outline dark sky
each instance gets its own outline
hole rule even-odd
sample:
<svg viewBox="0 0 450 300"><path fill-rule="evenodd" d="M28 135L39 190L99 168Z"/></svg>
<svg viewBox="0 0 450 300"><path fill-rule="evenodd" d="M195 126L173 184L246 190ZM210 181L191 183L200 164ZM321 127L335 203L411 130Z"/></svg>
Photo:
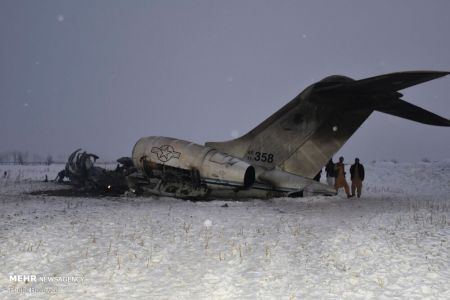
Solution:
<svg viewBox="0 0 450 300"><path fill-rule="evenodd" d="M392 72L410 70L450 70L450 1L153 1L35 1L1 0L0 5L0 152L17 149L44 154L67 154L80 146L107 160L130 154L134 144L141 136L160 135L176 137L197 142L228 140L233 136L247 132L293 98L307 86L329 75L342 74L357 79ZM350 159L356 155L363 161L386 159L409 161L450 158L450 129L424 125L375 112L339 152ZM403 91L405 99L450 119L450 75Z"/></svg>

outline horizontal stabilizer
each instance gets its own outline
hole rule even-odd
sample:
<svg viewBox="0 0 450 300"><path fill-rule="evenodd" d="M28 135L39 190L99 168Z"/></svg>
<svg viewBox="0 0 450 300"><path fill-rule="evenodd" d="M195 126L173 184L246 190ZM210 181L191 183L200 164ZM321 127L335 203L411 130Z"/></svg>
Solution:
<svg viewBox="0 0 450 300"><path fill-rule="evenodd" d="M421 83L442 77L450 74L450 72L438 71L409 71L386 74L359 80L353 80L347 77L341 76L331 76L324 79L316 85L313 93L315 103L328 106L334 107L341 110L348 111L362 110L366 109L379 111L399 117L426 124L438 126L445 126L450 127L450 120L447 119L400 99L403 95L398 91Z"/></svg>
<svg viewBox="0 0 450 300"><path fill-rule="evenodd" d="M373 94L395 92L422 83L448 75L450 72L438 71L410 71L406 72L400 72L387 74L368 78L360 80L347 80L343 82L336 82L330 81L324 82L320 82L316 86L314 93L325 95L329 94L335 96L353 94L351 95Z"/></svg>
<svg viewBox="0 0 450 300"><path fill-rule="evenodd" d="M436 71L410 71L408 72L400 72L382 75L368 78L360 80L354 82L354 88L357 90L362 90L370 92L385 91L398 91L419 84L442 77L450 74L450 72Z"/></svg>
<svg viewBox="0 0 450 300"><path fill-rule="evenodd" d="M422 123L431 125L440 126L445 126L450 127L450 120L447 119L435 114L417 106L400 99L393 101L391 105L380 107L382 108L376 108L376 110L381 112L403 118Z"/></svg>

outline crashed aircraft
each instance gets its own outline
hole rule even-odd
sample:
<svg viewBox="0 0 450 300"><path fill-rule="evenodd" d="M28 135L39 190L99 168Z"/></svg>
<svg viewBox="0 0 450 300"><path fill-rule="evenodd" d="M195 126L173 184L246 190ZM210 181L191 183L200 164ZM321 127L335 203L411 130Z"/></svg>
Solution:
<svg viewBox="0 0 450 300"><path fill-rule="evenodd" d="M429 125L450 127L450 120L442 117L402 100L399 90L448 75L450 72L428 71L411 71L394 73L357 80L342 76L330 76L308 87L291 101L255 128L240 138L224 142L207 142L204 146L178 139L158 136L144 137L137 141L132 152L132 162L134 170L124 175L128 186L133 192L184 198L202 199L223 197L230 198L239 198L298 197L308 195L336 195L334 188L317 182L312 179L355 132L373 111L377 111Z"/></svg>

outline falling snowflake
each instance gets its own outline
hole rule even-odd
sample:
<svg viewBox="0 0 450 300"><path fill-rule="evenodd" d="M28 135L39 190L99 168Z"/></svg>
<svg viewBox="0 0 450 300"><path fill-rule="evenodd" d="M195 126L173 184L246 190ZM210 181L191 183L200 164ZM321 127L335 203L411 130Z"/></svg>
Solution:
<svg viewBox="0 0 450 300"><path fill-rule="evenodd" d="M238 138L239 136L239 131L235 129L231 131L231 137L234 138Z"/></svg>
<svg viewBox="0 0 450 300"><path fill-rule="evenodd" d="M208 219L207 218L204 222L204 226L208 228L212 226L212 221Z"/></svg>
<svg viewBox="0 0 450 300"><path fill-rule="evenodd" d="M57 18L58 23L59 22L63 22L64 20L64 16L62 15L58 15Z"/></svg>

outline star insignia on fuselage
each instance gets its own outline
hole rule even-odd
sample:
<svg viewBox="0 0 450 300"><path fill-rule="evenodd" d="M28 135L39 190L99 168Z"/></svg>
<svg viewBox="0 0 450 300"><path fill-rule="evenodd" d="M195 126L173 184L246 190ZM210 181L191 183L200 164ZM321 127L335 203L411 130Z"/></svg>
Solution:
<svg viewBox="0 0 450 300"><path fill-rule="evenodd" d="M153 147L151 150L152 153L156 154L158 159L163 163L167 162L173 158L178 159L180 158L181 154L180 152L176 152L172 145L163 145L159 147Z"/></svg>

